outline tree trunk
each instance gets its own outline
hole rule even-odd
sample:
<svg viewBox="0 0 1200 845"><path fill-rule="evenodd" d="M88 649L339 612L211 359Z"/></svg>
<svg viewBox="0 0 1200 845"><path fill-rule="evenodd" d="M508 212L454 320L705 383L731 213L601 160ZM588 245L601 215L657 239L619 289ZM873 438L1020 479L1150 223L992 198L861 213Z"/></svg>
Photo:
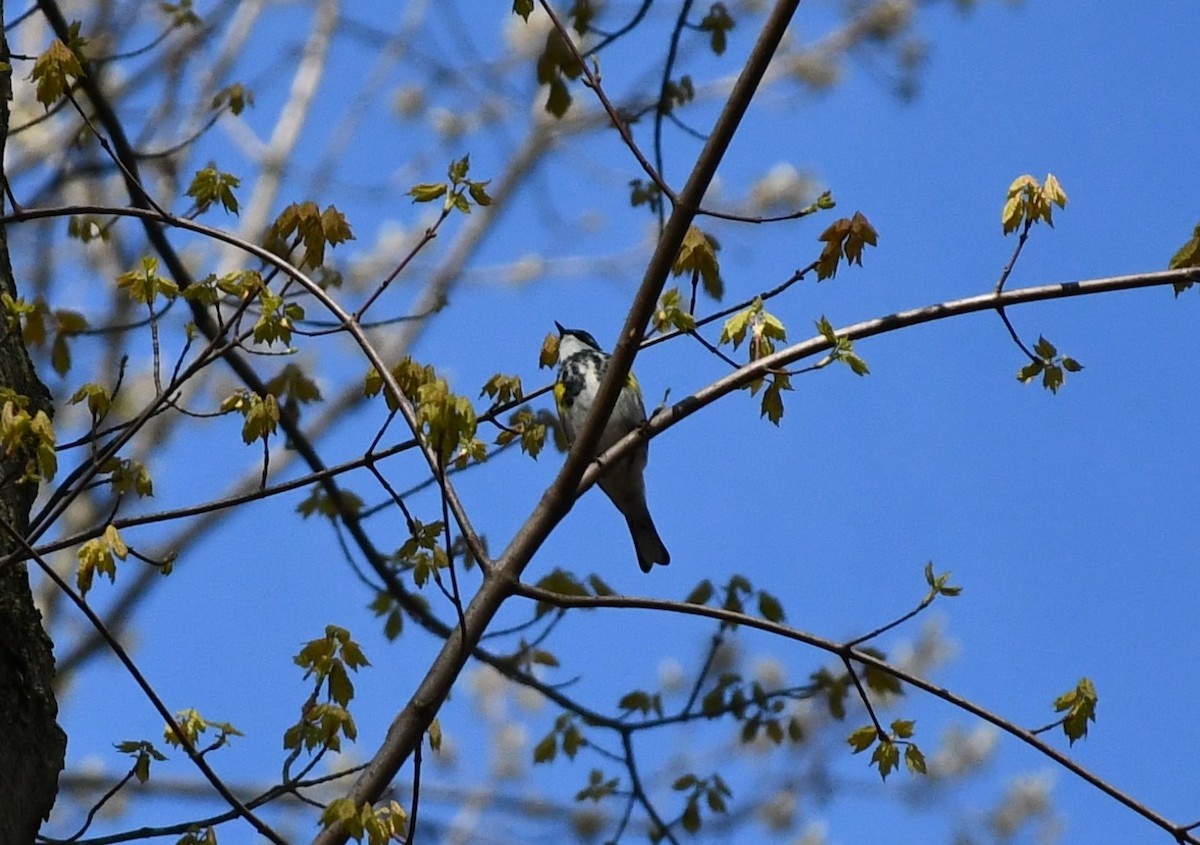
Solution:
<svg viewBox="0 0 1200 845"><path fill-rule="evenodd" d="M57 706L52 689L54 666L51 641L43 629L40 615L33 602L25 563L3 561L19 547L6 530L0 529L0 845L26 845L32 843L43 819L47 817L56 797L58 774L63 765L66 737L56 722ZM0 314L0 387L29 398L28 411L52 410L48 391L38 379L18 331L11 330L4 314ZM24 535L37 485L15 483L25 456L0 456L0 521ZM11 88L11 69L7 42L3 32L3 6L0 2L0 60L7 65L0 72L0 162L7 137ZM0 291L17 296L8 251L5 227L0 224ZM0 212L5 209L5 195L0 192Z"/></svg>

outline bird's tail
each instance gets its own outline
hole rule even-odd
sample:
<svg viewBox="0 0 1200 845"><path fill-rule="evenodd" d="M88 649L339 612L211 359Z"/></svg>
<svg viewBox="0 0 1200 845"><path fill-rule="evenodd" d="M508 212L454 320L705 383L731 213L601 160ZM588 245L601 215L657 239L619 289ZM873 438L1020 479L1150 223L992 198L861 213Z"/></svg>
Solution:
<svg viewBox="0 0 1200 845"><path fill-rule="evenodd" d="M644 509L641 513L637 513L627 516L627 522L634 544L639 566L643 572L649 573L654 565L667 565L670 561L670 555L659 535L648 511Z"/></svg>

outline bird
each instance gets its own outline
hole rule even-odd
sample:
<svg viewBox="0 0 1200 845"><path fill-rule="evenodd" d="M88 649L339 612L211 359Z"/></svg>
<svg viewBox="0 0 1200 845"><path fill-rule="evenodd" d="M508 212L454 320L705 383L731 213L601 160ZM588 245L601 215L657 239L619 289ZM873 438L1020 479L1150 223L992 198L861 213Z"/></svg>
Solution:
<svg viewBox="0 0 1200 845"><path fill-rule="evenodd" d="M565 328L556 321L558 333L558 370L554 390L555 403L567 442L572 445L587 418L610 359L591 334L582 330ZM600 475L597 484L626 520L641 571L648 573L656 565L669 565L670 555L660 537L648 510L643 473L648 457L648 444L643 441ZM631 371L599 440L596 453L602 453L630 432L642 426L647 419L639 384Z"/></svg>

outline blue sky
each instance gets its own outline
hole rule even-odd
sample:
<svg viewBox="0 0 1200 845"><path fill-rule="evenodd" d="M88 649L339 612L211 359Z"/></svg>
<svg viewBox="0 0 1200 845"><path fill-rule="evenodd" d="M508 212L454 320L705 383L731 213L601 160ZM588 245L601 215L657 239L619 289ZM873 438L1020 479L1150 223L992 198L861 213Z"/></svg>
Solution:
<svg viewBox="0 0 1200 845"><path fill-rule="evenodd" d="M702 577L722 582L738 571L782 599L792 625L826 638L852 637L904 613L924 595L923 564L951 570L965 593L930 610L958 649L934 680L1027 727L1052 721L1051 701L1088 675L1101 695L1097 725L1071 756L1178 822L1197 818L1192 760L1200 736L1188 716L1200 684L1191 668L1197 583L1194 493L1200 458L1195 440L1198 294L1155 290L1013 308L1012 321L1030 343L1042 333L1086 366L1057 396L1014 380L1023 358L992 313L936 323L859 344L872 375L859 379L842 367L795 379L781 427L759 420L755 400L736 394L654 440L647 477L651 507L674 563L643 578L618 515L598 492L585 495L532 562L530 579L559 566L600 574L619 591L680 599ZM862 210L880 233L879 246L830 282L806 281L769 306L800 341L823 314L835 325L990 290L1015 244L1000 231L1005 188L1020 174L1057 175L1071 199L1052 229L1038 226L1008 287L1162 269L1200 219L1194 88L1200 65L1194 46L1200 7L1180 0L1141 6L1112 2L983 3L968 16L936 3L919 17L930 50L917 98L905 103L891 95L879 60L849 60L842 84L821 95L779 84L753 109L719 173L723 197L735 198L774 164L790 163L833 191L839 207L823 217L765 227L716 225L730 303L773 286L818 254L817 234L833 217ZM224 525L221 536L185 550L178 573L139 610L135 657L173 708L192 706L249 734L212 761L229 780L257 782L278 772L279 738L307 691L289 657L329 621L352 629L374 664L359 681L359 756L370 754L434 646L419 634L387 646L326 525L289 519L297 498L253 507ZM555 320L585 327L610 346L638 281L650 220L623 207L626 182L639 174L613 133L562 146L544 162L472 261L472 272L414 350L471 395L495 371L519 373L530 388L550 378L535 368L539 345ZM324 197L349 215L360 236L342 255L364 251L383 219L420 220L401 193L409 183L439 179L447 160L470 151L473 176L493 176L528 129L522 113L505 129L429 150L413 138L422 127L372 113ZM694 621L618 611L570 615L548 643L565 665L552 677L595 706L610 708L628 687L653 688L666 659L694 668L710 629ZM1049 773L1065 841L1166 841L1168 836L1013 740L1002 739L994 760L956 795L954 808L993 805L1011 775ZM804 816L827 825L829 842L948 840L955 816L904 809L905 774L879 787L861 757L836 763L848 797L827 806L801 795ZM111 742L158 735L161 723L113 662L89 665L62 706L71 764L97 758L119 771ZM561 457L549 450L536 462L511 454L461 478L458 488L495 550L503 546L552 479ZM649 348L636 365L650 405L668 391L676 401L725 373L724 364L682 340ZM305 180L361 66L341 43L281 202L305 196ZM480 721L461 691L442 715L466 779L482 771ZM825 655L744 632L738 642L748 661L771 658L793 682L831 661ZM944 704L913 694L887 714L913 719L928 753L948 724L975 724ZM213 459L193 483L218 490L255 458L235 442L213 440ZM358 455L381 417L376 409L354 413L327 442L332 457ZM577 260L569 272L514 285L495 270L528 255ZM535 771L532 783L568 801L594 762ZM453 242L454 220L386 307L397 313ZM490 4L471 34L485 56L501 50L502 4ZM648 755L666 757L724 736L697 730L648 745ZM642 79L635 66L607 58L604 84L618 95ZM668 174L681 181L699 142L671 135ZM159 506L188 500L188 485L163 458ZM251 125L270 126L282 88L263 85ZM753 34L740 26L724 59L701 68L730 73ZM832 9L804 3L796 20L801 33L820 32ZM454 26L429 22L421 45L433 54L453 43ZM286 44L305 18L292 7L266 22ZM139 810L137 824L179 818L179 807L163 801ZM237 156L219 132L197 150L198 167L210 156ZM530 748L557 714L545 709L529 716ZM711 122L714 105L702 102L687 117L697 127ZM885 649L917 636L919 621L880 642ZM452 88L429 92L430 103L468 98ZM738 784L749 789L757 763L739 764ZM792 759L778 754L760 765L787 772ZM416 464L396 462L397 484L413 477ZM254 842L248 832L229 829L222 843ZM364 4L345 13L366 16L391 4ZM375 502L364 476L349 485ZM866 720L854 713L834 738ZM385 202L359 186L387 187ZM616 274L602 258L625 255ZM347 364L326 377L357 377ZM387 85L416 84L398 72ZM760 841L752 827L735 841ZM628 55L652 48L634 39Z"/></svg>

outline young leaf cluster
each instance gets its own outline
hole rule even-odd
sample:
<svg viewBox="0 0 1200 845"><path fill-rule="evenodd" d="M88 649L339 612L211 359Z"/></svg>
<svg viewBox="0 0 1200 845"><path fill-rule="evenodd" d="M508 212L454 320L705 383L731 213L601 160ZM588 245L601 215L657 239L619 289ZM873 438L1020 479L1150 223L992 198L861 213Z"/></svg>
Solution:
<svg viewBox="0 0 1200 845"><path fill-rule="evenodd" d="M253 91L247 88L241 83L233 83L219 90L214 96L211 103L211 108L215 111L228 107L231 113L235 116L241 115L246 107L254 105L255 97Z"/></svg>
<svg viewBox="0 0 1200 845"><path fill-rule="evenodd" d="M816 323L817 330L831 345L829 356L831 360L846 364L855 375L864 376L869 374L869 368L865 361L853 351L853 342L848 338L838 336L832 325L826 317L822 316Z"/></svg>
<svg viewBox="0 0 1200 845"><path fill-rule="evenodd" d="M27 409L28 399L6 391L0 397L4 404L0 408L0 452L7 461L25 461L21 473L15 480L16 483L44 481L52 480L57 470L56 435L49 416L41 409L31 414Z"/></svg>
<svg viewBox="0 0 1200 845"><path fill-rule="evenodd" d="M669 114L675 107L685 105L695 99L695 91L694 84L690 75L684 74L678 81L668 80L663 87L659 107L662 114Z"/></svg>
<svg viewBox="0 0 1200 845"><path fill-rule="evenodd" d="M468 155L449 164L447 182L423 183L413 186L408 192L414 203L431 202L443 197L443 212L447 213L453 209L465 214L471 213L471 202L480 207L490 206L492 200L485 189L491 180L472 180L467 178L470 165Z"/></svg>
<svg viewBox="0 0 1200 845"><path fill-rule="evenodd" d="M415 397L415 403L418 423L426 440L444 465L453 457L457 466L463 467L472 459L480 461L486 457L486 446L475 436L477 429L477 419L474 407L467 397L453 393L444 379L439 377L420 386Z"/></svg>
<svg viewBox="0 0 1200 845"><path fill-rule="evenodd" d="M114 456L109 458L99 466L98 474L109 476L109 482L113 491L119 495L123 495L131 492L140 498L153 496L153 480L144 464L134 459L124 459Z"/></svg>
<svg viewBox="0 0 1200 845"><path fill-rule="evenodd" d="M86 244L96 240L108 243L110 234L110 226L105 224L100 218L94 215L74 215L69 218L67 231L68 237L78 240L82 243Z"/></svg>
<svg viewBox="0 0 1200 845"><path fill-rule="evenodd" d="M1181 269L1191 267L1200 267L1200 224L1196 224L1192 236L1173 256L1168 265L1169 269ZM1189 288L1194 284L1194 280L1188 280L1174 283L1174 291L1176 296Z"/></svg>
<svg viewBox="0 0 1200 845"><path fill-rule="evenodd" d="M80 34L81 22L74 21L70 24L67 44L58 39L53 40L45 52L39 55L30 74L29 79L34 82L37 101L47 110L69 91L73 80L81 78L84 74L82 63L83 49L88 42Z"/></svg>
<svg viewBox="0 0 1200 845"><path fill-rule="evenodd" d="M603 771L597 769L592 769L589 774L588 785L574 795L576 801L590 800L597 802L615 793L619 783L618 778L605 779Z"/></svg>
<svg viewBox="0 0 1200 845"><path fill-rule="evenodd" d="M740 742L747 743L755 741L761 732L774 744L781 744L786 738L796 744L804 739L803 725L799 716L783 714L786 700L795 697L794 693L770 692L757 681L746 682L742 676L736 673L722 673L700 701L702 715L709 719L715 719L729 714L742 724L740 731Z"/></svg>
<svg viewBox="0 0 1200 845"><path fill-rule="evenodd" d="M316 269L324 264L326 249L354 239L352 231L344 215L331 205L322 211L312 200L289 205L272 223L264 235L264 245L280 256L287 257L295 244L302 244L305 249L297 266L302 269Z"/></svg>
<svg viewBox="0 0 1200 845"><path fill-rule="evenodd" d="M543 418L528 408L520 408L510 416L506 426L502 428L495 441L498 446L505 446L512 442L517 441L524 452L536 459L545 444L546 426ZM524 397L521 381L519 376L496 373L486 382L481 391L480 397L488 396L492 401L492 407L495 408L521 402Z"/></svg>
<svg viewBox="0 0 1200 845"><path fill-rule="evenodd" d="M674 791L687 793L685 808L680 818L680 823L684 830L693 835L702 828L701 805L702 799L712 813L727 813L726 799L732 795L731 789L720 775L715 773L707 778L700 778L690 773L677 778L671 786Z"/></svg>
<svg viewBox="0 0 1200 845"><path fill-rule="evenodd" d="M816 266L818 281L835 276L841 259L845 258L848 263L862 265L862 254L865 246L877 246L877 232L861 212L855 212L852 218L842 218L829 225L820 236L819 240L825 243Z"/></svg>
<svg viewBox="0 0 1200 845"><path fill-rule="evenodd" d="M116 743L115 747L118 752L131 755L134 759L133 772L139 783L146 783L150 776L150 766L152 761L164 762L167 758L151 742L143 740L132 740Z"/></svg>
<svg viewBox="0 0 1200 845"><path fill-rule="evenodd" d="M1055 346L1042 335L1033 350L1037 357L1018 372L1017 379L1024 384L1041 375L1043 387L1055 393L1064 385L1066 372L1076 373L1082 370L1084 366L1071 357L1059 354Z"/></svg>
<svg viewBox="0 0 1200 845"><path fill-rule="evenodd" d="M158 273L158 259L153 256L144 256L141 261L139 268L125 272L117 276L116 281L118 289L122 290L135 302L151 307L159 296L169 301L174 300L180 293L178 285L171 279Z"/></svg>
<svg viewBox="0 0 1200 845"><path fill-rule="evenodd" d="M242 439L248 445L260 439L265 442L276 432L280 416L279 406L276 397L269 392L265 397L243 388L226 398L219 407L222 413L238 412L243 416Z"/></svg>
<svg viewBox="0 0 1200 845"><path fill-rule="evenodd" d="M547 426L543 414L535 414L530 408L521 408L510 416L505 427L497 436L495 441L497 445L504 446L514 441L518 442L522 451L536 459L545 444Z"/></svg>
<svg viewBox="0 0 1200 845"><path fill-rule="evenodd" d="M622 696L618 703L618 708L625 714L639 713L645 717L653 714L659 718L663 717L662 699L660 693L651 693L641 690L633 690Z"/></svg>
<svg viewBox="0 0 1200 845"><path fill-rule="evenodd" d="M171 17L171 28L181 28L187 26L196 26L202 22L200 17L194 13L192 0L182 0L178 3L160 2L157 9L162 13Z"/></svg>
<svg viewBox="0 0 1200 845"><path fill-rule="evenodd" d="M694 329L696 325L695 317L685 307L681 291L678 287L673 287L666 290L661 296L657 307L651 319L651 326L653 331L663 333L671 330L690 331Z"/></svg>
<svg viewBox="0 0 1200 845"><path fill-rule="evenodd" d="M334 800L326 807L321 816L321 822L326 828L341 822L351 838L360 843L365 841L369 845L386 845L391 842L405 841L408 822L408 813L394 800L383 806L376 807L366 802L356 806L351 799L343 797Z"/></svg>
<svg viewBox="0 0 1200 845"><path fill-rule="evenodd" d="M23 339L27 346L44 347L49 333L53 335L50 352L50 362L55 372L61 377L70 371L72 361L68 340L89 328L89 324L85 316L78 311L63 309L51 310L43 298L39 297L32 303L13 298L7 293L1 293L0 304L8 318L8 325L15 330L19 319L23 324L21 330Z"/></svg>
<svg viewBox="0 0 1200 845"><path fill-rule="evenodd" d="M724 324L719 340L720 344L731 344L735 350L748 338L749 361L753 361L771 354L775 351L775 343L786 341L786 330L782 322L773 314L765 310L762 297L756 297L749 307L732 315ZM792 390L789 374L782 371L776 371L764 378L755 379L747 386L752 396L765 386L760 402L760 415L778 426L784 412L782 392Z"/></svg>
<svg viewBox="0 0 1200 845"><path fill-rule="evenodd" d="M1007 199L1002 211L1002 223L1004 235L1011 234L1024 224L1027 228L1040 220L1053 227L1052 210L1054 204L1064 209L1069 199L1056 177L1052 174L1047 174L1044 182L1040 183L1033 176L1026 174L1013 181L1008 190Z"/></svg>
<svg viewBox="0 0 1200 845"><path fill-rule="evenodd" d="M413 518L409 525L410 536L392 557L399 569L412 572L414 582L418 588L422 588L436 572L449 566L449 560L440 541L446 525L439 521L424 523Z"/></svg>
<svg viewBox="0 0 1200 845"><path fill-rule="evenodd" d="M113 398L111 392L106 386L95 383L86 383L76 390L68 401L73 405L85 402L94 423L103 419L108 413L111 408Z"/></svg>
<svg viewBox="0 0 1200 845"><path fill-rule="evenodd" d="M756 590L748 579L740 575L734 575L719 591L721 598L720 605L723 609L738 613L747 613L746 606L747 601L756 599L760 616L768 621L778 623L785 621L785 613L778 598L764 590ZM683 601L690 604L708 605L717 594L718 590L710 580L706 579L697 584ZM722 621L721 628L731 630L736 628L736 623L726 621Z"/></svg>
<svg viewBox="0 0 1200 845"><path fill-rule="evenodd" d="M899 765L902 746L905 765L911 774L925 774L927 770L925 758L918 746L910 739L913 733L915 722L910 720L897 719L891 722L891 733L882 733L872 724L861 727L852 732L847 739L855 754L875 746L870 763L878 769L882 779L886 780L887 776Z"/></svg>
<svg viewBox="0 0 1200 845"><path fill-rule="evenodd" d="M677 277L686 273L698 276L706 293L716 301L720 301L724 294L724 283L720 274L720 265L717 255L721 245L713 237L692 224L686 232L678 254L672 266L672 275Z"/></svg>
<svg viewBox="0 0 1200 845"><path fill-rule="evenodd" d="M954 597L960 595L962 591L962 586L949 585L948 581L952 573L948 571L943 573L935 573L932 560L925 565L924 575L929 591L922 601L922 605L927 605L940 595L948 597Z"/></svg>
<svg viewBox="0 0 1200 845"><path fill-rule="evenodd" d="M573 760L581 747L587 745L587 739L579 728L577 716L573 713L563 713L558 716L551 731L534 746L533 753L534 764L552 762L556 757L560 749L569 759Z"/></svg>
<svg viewBox="0 0 1200 845"><path fill-rule="evenodd" d="M634 209L645 204L650 212L655 213L660 212L662 201L662 191L658 184L652 181L637 178L630 180L630 204Z"/></svg>
<svg viewBox="0 0 1200 845"><path fill-rule="evenodd" d="M390 641L396 640L403 631L404 614L393 595L385 590L380 590L368 607L372 610L376 617L386 617L384 621L384 635ZM425 602L422 596L412 596L413 601Z"/></svg>
<svg viewBox="0 0 1200 845"><path fill-rule="evenodd" d="M230 737L245 735L230 723L205 719L197 710L189 708L175 713L175 721L184 738L192 748L199 748L201 737L211 729L216 732L216 737L202 750L209 751L227 745ZM172 725L168 724L164 728L164 739L171 746L178 747L182 744L179 736Z"/></svg>
<svg viewBox="0 0 1200 845"><path fill-rule="evenodd" d="M572 97L567 85L567 80L576 80L582 75L582 67L574 53L557 28L551 28L547 33L545 44L536 61L536 76L539 84L549 86L544 109L555 117L560 119L565 116L571 105Z"/></svg>
<svg viewBox="0 0 1200 845"><path fill-rule="evenodd" d="M110 523L101 535L90 540L81 545L77 553L79 561L76 574L76 582L81 595L86 595L92 586L96 573L109 576L110 583L115 581L116 569L116 559L125 560L129 553L129 549L116 528Z"/></svg>
<svg viewBox="0 0 1200 845"><path fill-rule="evenodd" d="M1062 721L1063 731L1072 746L1076 740L1086 737L1088 732L1088 722L1095 722L1095 711L1098 700L1098 696L1091 680L1085 677L1078 682L1075 688L1055 699L1054 706L1056 712L1065 712Z"/></svg>
<svg viewBox="0 0 1200 845"><path fill-rule="evenodd" d="M240 179L233 174L217 170L216 165L210 163L207 167L196 172L186 194L195 200L197 213L203 213L215 203L219 201L226 212L238 215L239 205L233 190L240 186Z"/></svg>
<svg viewBox="0 0 1200 845"><path fill-rule="evenodd" d="M275 397L280 406L281 413L291 420L298 420L300 416L300 406L321 401L323 398L318 385L300 366L294 363L288 363L278 374L266 382L265 387L267 392Z"/></svg>
<svg viewBox="0 0 1200 845"><path fill-rule="evenodd" d="M519 642L515 654L508 658L512 664L527 674L534 673L535 667L542 666L552 668L556 668L561 665L559 659L551 652L529 643L522 637Z"/></svg>
<svg viewBox="0 0 1200 845"><path fill-rule="evenodd" d="M535 587L568 597L593 596L613 596L616 592L599 577L593 573L587 577L586 582L582 581L573 574L561 568L556 568L538 580ZM553 605L547 602L540 601L535 604L535 618L539 618L556 609Z"/></svg>
<svg viewBox="0 0 1200 845"><path fill-rule="evenodd" d="M390 370L401 391L414 405L421 434L443 463L448 464L452 458L460 468L473 459L478 461L486 458L486 445L475 436L477 429L477 416L472 403L464 396L453 393L444 378L437 375L432 366L418 364L407 356ZM365 396L375 396L384 388L383 378L372 367L366 376L364 388ZM386 394L385 399L389 408L394 411L399 407L395 397Z"/></svg>
<svg viewBox="0 0 1200 845"><path fill-rule="evenodd" d="M735 28L736 24L724 3L714 2L707 13L697 27L699 31L709 34L711 48L714 54L719 56L724 54L727 44L727 34Z"/></svg>
<svg viewBox="0 0 1200 845"><path fill-rule="evenodd" d="M314 690L303 707L300 721L284 733L284 747L293 750L303 749L310 752L317 749L341 750L341 739L354 740L357 735L357 728L347 708L354 695L354 687L347 670L354 671L370 664L359 646L344 628L327 624L324 637L308 642L295 657L293 661L305 671L304 679L313 678ZM325 702L318 702L324 689Z"/></svg>

